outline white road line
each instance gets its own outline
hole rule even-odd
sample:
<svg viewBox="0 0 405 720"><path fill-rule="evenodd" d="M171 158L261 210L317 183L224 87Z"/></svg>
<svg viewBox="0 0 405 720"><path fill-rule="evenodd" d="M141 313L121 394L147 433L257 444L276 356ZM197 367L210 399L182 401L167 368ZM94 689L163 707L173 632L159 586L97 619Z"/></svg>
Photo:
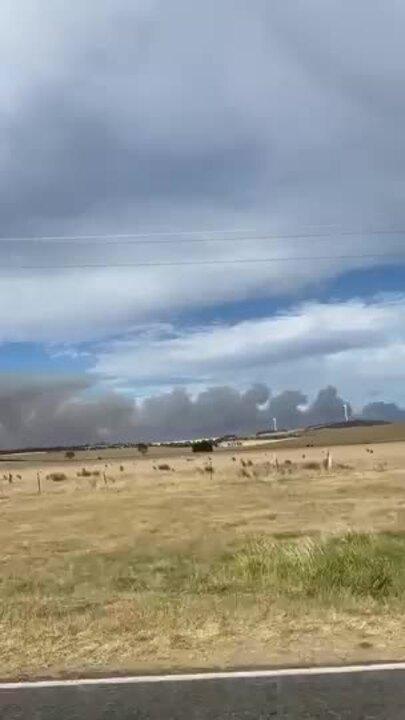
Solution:
<svg viewBox="0 0 405 720"><path fill-rule="evenodd" d="M350 673L387 672L396 670L405 671L405 661L396 663L385 663L365 665L331 666L324 667L292 668L268 670L215 672L169 675L130 676L80 679L31 681L0 683L0 691L7 690L29 688L44 688L78 686L113 685L171 682L183 682L225 679L245 679L264 678L275 679L294 676L335 675Z"/></svg>

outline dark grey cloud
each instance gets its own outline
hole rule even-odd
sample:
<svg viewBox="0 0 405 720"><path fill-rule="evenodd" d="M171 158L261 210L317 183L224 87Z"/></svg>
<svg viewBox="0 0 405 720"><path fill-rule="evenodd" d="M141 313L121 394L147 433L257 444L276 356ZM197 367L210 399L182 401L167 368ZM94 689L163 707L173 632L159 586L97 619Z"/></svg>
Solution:
<svg viewBox="0 0 405 720"><path fill-rule="evenodd" d="M245 213L259 221L301 222L367 220L383 213L390 193L399 220L398 172L402 174L405 143L402 133L405 105L398 92L405 55L398 29L405 21L405 8L393 0L377 10L362 0L349 10L336 0L300 2L294 4L236 0L198 2L138 2L103 0L95 8L70 8L22 0L31 22L19 33L11 22L19 11L4 10L4 62L11 75L4 90L8 103L0 119L6 150L2 167L3 231L18 233L40 227L60 230L65 225L79 226L99 212L99 231L121 225L129 204L135 209L128 221L139 225L164 212L168 205L176 206L178 220L189 221L188 206L197 200L200 205L200 223L210 223L212 211L229 218ZM53 54L46 53L48 33L51 37Z"/></svg>
<svg viewBox="0 0 405 720"><path fill-rule="evenodd" d="M242 3L217 9L209 2L204 10L196 6L192 13L185 2L173 2L169 11L165 3L148 3L141 13L140 4L123 0L118 3L100 2L95 13L73 10L73 15L82 25L80 34L66 38L59 33L70 24L69 14L61 5L59 18L46 2L39 13L33 12L31 25L25 40L33 46L43 32L44 23L51 21L59 29L56 58L45 57L31 69L21 69L20 56L27 53L21 36L18 43L4 49L20 91L14 106L0 118L7 150L3 167L8 178L3 184L3 232L17 234L32 230L35 225L53 227L57 230L66 223L80 223L84 215L107 204L111 211L110 225L117 221L117 209L132 203L138 215L151 202L156 210L162 204L180 202L184 212L194 196L213 205L238 202L257 187L261 174L263 147L253 125L244 121L245 110L241 106L242 97L227 98L227 83L233 88L243 66L233 47L229 47L229 80L225 75L226 49L223 42L226 25L230 22L234 32L246 15ZM25 0L25 5L31 8L37 3Z"/></svg>
<svg viewBox="0 0 405 720"><path fill-rule="evenodd" d="M238 137L224 137L219 147L172 147L170 143L156 144L135 127L131 139L120 138L111 126L111 121L96 112L83 113L62 87L50 90L48 95L37 99L6 133L6 143L14 149L3 192L2 235L30 233L35 225L50 228L63 233L64 223L74 221L95 208L112 207L112 218L107 224L113 232L117 205L124 207L132 203L139 209L153 199L154 204L176 202L180 198L190 203L202 197L213 205L244 201L246 184L256 183L260 177L262 161L262 148L253 135L246 133ZM61 258L60 244L54 258ZM28 242L23 249L27 254L30 246ZM99 232L106 230L100 222Z"/></svg>

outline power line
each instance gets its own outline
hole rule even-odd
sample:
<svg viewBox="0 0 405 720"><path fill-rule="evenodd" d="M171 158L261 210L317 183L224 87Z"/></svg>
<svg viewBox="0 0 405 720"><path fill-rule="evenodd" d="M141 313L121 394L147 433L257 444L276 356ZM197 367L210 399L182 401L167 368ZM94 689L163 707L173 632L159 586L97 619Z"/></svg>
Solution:
<svg viewBox="0 0 405 720"><path fill-rule="evenodd" d="M196 266L205 266L266 263L267 264L283 262L311 262L353 259L392 259L405 258L405 252L398 252L396 253L389 253L377 254L373 253L311 256L299 256L260 258L242 258L181 261L163 261L114 263L88 263L33 265L11 265L7 267L3 265L0 269L0 271L15 270L77 269L86 269L109 268L113 269L126 268L165 267Z"/></svg>
<svg viewBox="0 0 405 720"><path fill-rule="evenodd" d="M257 233L253 230L208 230L174 231L165 232L93 235L79 235L0 237L0 243L11 243L44 244L53 243L57 244L72 243L82 244L84 240L92 244L149 244L206 243L226 243L255 241L260 242L268 241L308 239L326 240L333 237L360 237L384 235L405 235L405 228L360 228L360 229L308 232L270 234L266 233ZM230 234L244 234L239 237L229 237ZM215 235L222 235L222 237L215 237Z"/></svg>
<svg viewBox="0 0 405 720"><path fill-rule="evenodd" d="M98 240L110 239L114 238L119 239L144 238L199 235L201 236L223 234L248 233L250 235L259 233L258 228L253 229L244 227L246 228L209 229L185 230L169 230L126 233L114 233L78 235L23 236L0 236L0 241L10 242L29 241L29 240L41 242L71 240L89 240L93 239ZM300 227L311 228L326 228L339 227L335 224L311 224ZM259 234L269 234L265 231Z"/></svg>
<svg viewBox="0 0 405 720"><path fill-rule="evenodd" d="M222 229L218 230L201 230L179 231L162 231L120 234L116 233L104 234L77 235L31 236L0 237L0 242L39 242L68 241L73 241L94 240L101 242L105 240L113 242L116 240L140 239L144 238L143 243L147 238L162 237L173 237L173 242L177 236L204 235L208 235L238 233L255 233L254 229L237 229L227 230Z"/></svg>

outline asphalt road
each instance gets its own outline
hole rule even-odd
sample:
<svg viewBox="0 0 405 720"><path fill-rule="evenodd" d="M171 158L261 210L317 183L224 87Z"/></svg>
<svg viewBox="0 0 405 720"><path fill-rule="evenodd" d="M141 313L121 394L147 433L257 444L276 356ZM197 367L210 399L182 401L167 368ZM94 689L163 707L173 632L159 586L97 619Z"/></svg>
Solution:
<svg viewBox="0 0 405 720"><path fill-rule="evenodd" d="M257 720L400 720L405 717L405 663L398 665L378 665L362 667L205 674L195 675L128 678L106 678L101 680L0 684L0 720Z"/></svg>

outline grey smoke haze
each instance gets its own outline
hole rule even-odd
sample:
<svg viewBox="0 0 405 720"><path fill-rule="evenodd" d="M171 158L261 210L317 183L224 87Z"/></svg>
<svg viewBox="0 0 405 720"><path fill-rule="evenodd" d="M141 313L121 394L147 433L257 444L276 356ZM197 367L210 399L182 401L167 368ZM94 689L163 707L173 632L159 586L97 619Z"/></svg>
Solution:
<svg viewBox="0 0 405 720"><path fill-rule="evenodd" d="M365 406L362 413L363 418L372 420L377 418L378 419L390 422L398 422L405 421L405 409L400 407L394 403L388 403L381 401L378 402L370 403Z"/></svg>
<svg viewBox="0 0 405 720"><path fill-rule="evenodd" d="M343 420L343 401L334 387L322 388L311 403L301 391L286 391L272 396L267 386L258 384L243 392L229 387L210 388L193 398L183 389L175 389L169 393L149 398L137 404L117 393L109 393L97 398L91 392L92 388L86 380L76 379L55 382L49 379L23 382L11 378L3 379L0 384L0 448L31 446L80 444L88 442L106 441L169 440L236 433L250 433L269 428L273 416L277 417L279 427L294 427ZM364 409L364 416L376 419L405 419L405 412L392 404L377 403Z"/></svg>

